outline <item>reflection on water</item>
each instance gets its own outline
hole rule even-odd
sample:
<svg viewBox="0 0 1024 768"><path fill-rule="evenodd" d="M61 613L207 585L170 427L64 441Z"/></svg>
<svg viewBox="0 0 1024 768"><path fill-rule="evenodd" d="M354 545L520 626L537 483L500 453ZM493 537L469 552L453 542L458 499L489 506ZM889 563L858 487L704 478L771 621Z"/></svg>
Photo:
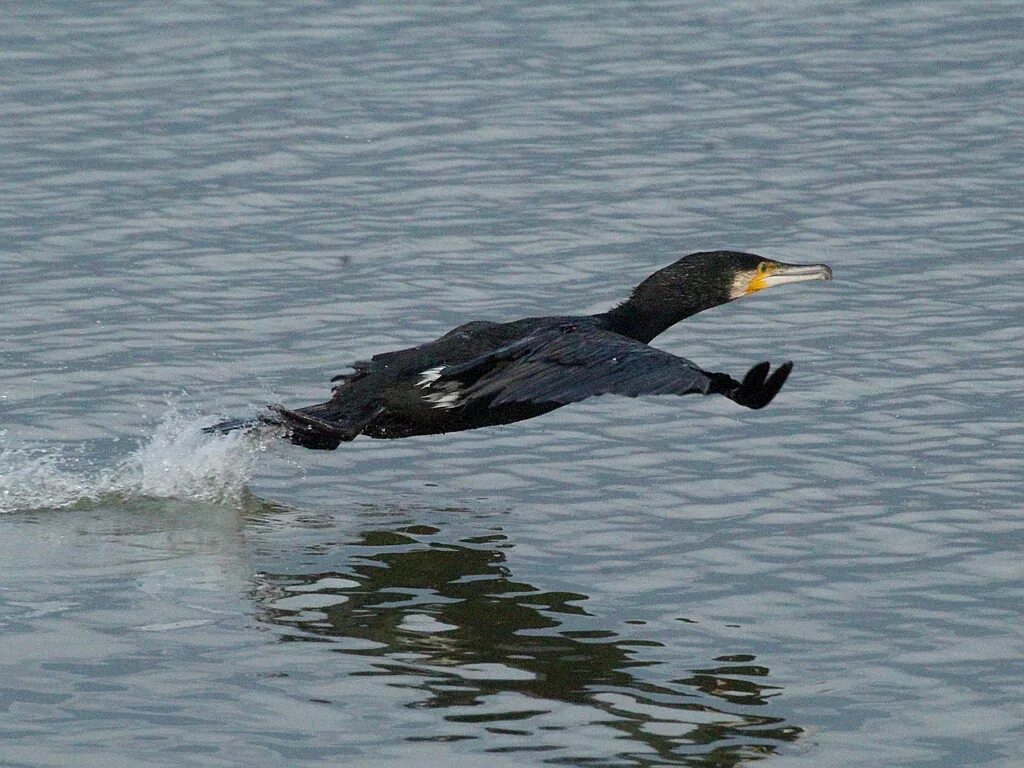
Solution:
<svg viewBox="0 0 1024 768"><path fill-rule="evenodd" d="M391 685L415 689L423 694L410 706L443 711L432 732L405 737L410 742L505 737L492 751L539 750L558 763L607 764L561 751L558 732L588 721L618 731L619 760L724 766L775 753L781 744L797 740L803 731L772 712L771 702L782 691L770 682L770 670L750 655L721 656L701 662L673 679L652 683L654 675L638 675L638 670L658 665L644 658L644 648L660 643L618 639L614 631L587 625L586 594L546 591L517 579L508 567L509 537L499 532L452 541L437 526L418 524L365 530L344 546L340 568L319 572L260 575L254 594L261 620L279 627L284 641L344 641L344 652L372 657L372 667L361 674L393 678ZM565 706L586 708L566 719ZM353 649L352 638L364 641Z"/></svg>

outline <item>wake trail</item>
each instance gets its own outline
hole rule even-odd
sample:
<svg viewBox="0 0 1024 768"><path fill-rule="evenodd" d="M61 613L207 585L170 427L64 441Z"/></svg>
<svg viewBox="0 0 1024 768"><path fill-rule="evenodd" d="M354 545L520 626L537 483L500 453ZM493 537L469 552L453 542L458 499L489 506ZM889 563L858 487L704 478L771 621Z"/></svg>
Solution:
<svg viewBox="0 0 1024 768"><path fill-rule="evenodd" d="M245 485L253 474L259 453L267 449L264 441L241 433L222 435L204 434L201 430L209 421L209 417L187 416L173 411L164 416L151 437L128 456L107 468L81 467L81 462L60 449L0 448L0 513L30 510L62 508L110 499L161 498L188 499L212 503L238 503L245 495Z"/></svg>

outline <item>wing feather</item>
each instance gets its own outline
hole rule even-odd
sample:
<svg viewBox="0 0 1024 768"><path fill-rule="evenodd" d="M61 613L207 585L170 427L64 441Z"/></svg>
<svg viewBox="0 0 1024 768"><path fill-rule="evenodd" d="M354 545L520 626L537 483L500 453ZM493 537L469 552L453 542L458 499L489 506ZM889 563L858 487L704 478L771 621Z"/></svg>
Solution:
<svg viewBox="0 0 1024 768"><path fill-rule="evenodd" d="M713 379L692 362L614 333L597 329L566 326L536 334L464 364L443 369L440 378L460 382L460 403L486 399L494 406L513 403L553 403L564 404L603 394L618 394L633 397L646 394L684 394L710 391Z"/></svg>
<svg viewBox="0 0 1024 768"><path fill-rule="evenodd" d="M784 383L793 364L786 363L769 376L767 362L754 366L740 383L726 374L705 371L691 361L618 334L589 326L565 325L534 334L464 363L446 367L438 378L458 385L458 405L485 403L491 407L518 403L565 404L604 394L617 394L622 396L707 394L718 393L750 408L760 408L768 404Z"/></svg>

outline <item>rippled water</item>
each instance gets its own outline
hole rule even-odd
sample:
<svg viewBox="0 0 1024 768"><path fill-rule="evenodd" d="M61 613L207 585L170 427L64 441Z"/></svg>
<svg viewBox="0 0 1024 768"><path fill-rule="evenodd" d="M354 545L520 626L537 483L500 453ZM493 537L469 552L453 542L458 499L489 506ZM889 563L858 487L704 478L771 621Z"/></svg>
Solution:
<svg viewBox="0 0 1024 768"><path fill-rule="evenodd" d="M1021 314L1024 18L1017 3L707 4L328 4L12 5L0 27L0 362L0 764L15 766L216 765L540 765L1015 766L1021 764L1022 469ZM468 319L601 310L682 251L735 246L789 261L831 263L835 281L782 288L693 318L656 342L709 367L738 373L754 361L795 359L796 371L773 406L755 414L723 401L601 398L516 426L392 442L360 440L328 454L198 432L215 417L322 399L329 376L371 353L427 340Z"/></svg>

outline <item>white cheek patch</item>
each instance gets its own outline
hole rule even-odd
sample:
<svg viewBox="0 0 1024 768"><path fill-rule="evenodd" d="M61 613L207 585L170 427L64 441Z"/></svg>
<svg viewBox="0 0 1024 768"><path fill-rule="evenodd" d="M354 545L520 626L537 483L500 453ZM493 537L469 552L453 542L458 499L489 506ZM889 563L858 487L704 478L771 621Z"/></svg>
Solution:
<svg viewBox="0 0 1024 768"><path fill-rule="evenodd" d="M730 301L747 295L747 291L748 287L755 276L755 272L751 271L745 271L736 274L733 279L730 291Z"/></svg>

